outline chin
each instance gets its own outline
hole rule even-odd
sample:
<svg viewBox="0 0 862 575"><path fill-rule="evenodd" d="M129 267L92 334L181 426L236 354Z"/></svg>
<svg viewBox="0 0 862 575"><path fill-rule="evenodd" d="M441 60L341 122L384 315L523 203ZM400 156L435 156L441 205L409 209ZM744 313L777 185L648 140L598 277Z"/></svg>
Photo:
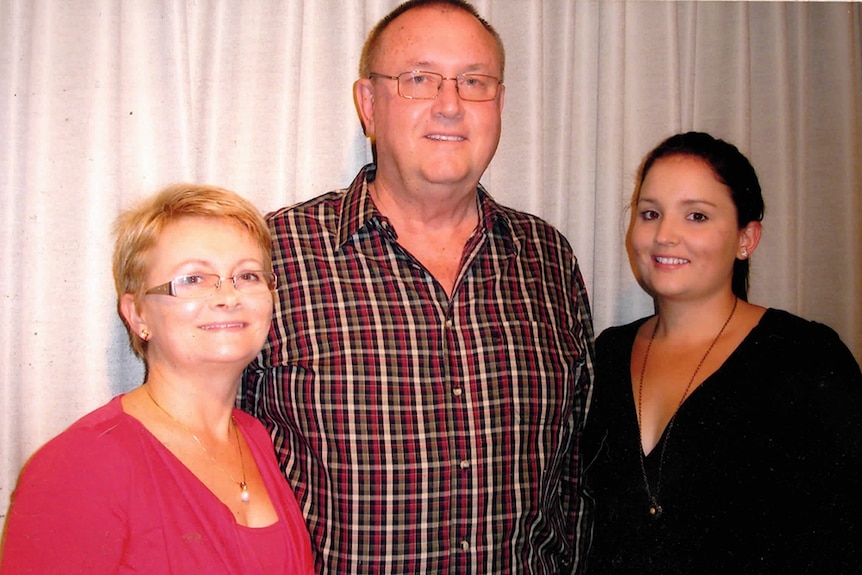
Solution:
<svg viewBox="0 0 862 575"><path fill-rule="evenodd" d="M643 290L654 298L663 298L674 299L685 296L691 291L685 286L661 284L657 285L655 283L647 282L639 282Z"/></svg>
<svg viewBox="0 0 862 575"><path fill-rule="evenodd" d="M243 368L255 358L259 352L259 348L252 349L239 350L233 348L229 349L221 349L215 351L210 360L212 363L216 363L228 365L235 364Z"/></svg>
<svg viewBox="0 0 862 575"><path fill-rule="evenodd" d="M471 170L462 164L450 162L441 162L424 171L426 180L433 183L444 184L453 184L465 181L471 177Z"/></svg>

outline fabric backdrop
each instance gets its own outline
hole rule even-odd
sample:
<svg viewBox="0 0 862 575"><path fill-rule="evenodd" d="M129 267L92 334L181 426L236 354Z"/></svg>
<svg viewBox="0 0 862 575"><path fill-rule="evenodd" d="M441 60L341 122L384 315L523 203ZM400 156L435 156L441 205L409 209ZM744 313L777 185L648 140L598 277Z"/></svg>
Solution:
<svg viewBox="0 0 862 575"><path fill-rule="evenodd" d="M110 269L112 222L120 210L169 183L188 181L212 183L238 191L266 212L346 185L371 155L355 112L351 91L365 34L398 0L0 0L0 373L0 514L4 514L21 465L39 445L114 395L142 383L142 367L130 353L116 309ZM623 247L627 204L640 158L661 139L680 130L701 129L737 144L759 171L767 206L763 241L753 258L752 301L831 324L862 360L862 4L832 2L655 2L536 0L476 0L477 7L500 32L507 46L506 91L502 142L483 180L496 200L542 216L563 231L576 249L589 287L597 330L651 313L651 303L634 282Z"/></svg>

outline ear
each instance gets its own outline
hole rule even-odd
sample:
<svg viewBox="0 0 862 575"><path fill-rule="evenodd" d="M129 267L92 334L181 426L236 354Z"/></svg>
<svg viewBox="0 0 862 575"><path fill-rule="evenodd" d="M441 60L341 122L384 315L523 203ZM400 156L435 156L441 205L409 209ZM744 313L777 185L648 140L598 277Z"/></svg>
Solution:
<svg viewBox="0 0 862 575"><path fill-rule="evenodd" d="M762 224L756 220L748 223L745 227L740 230L739 235L739 244L737 252L737 259L747 259L754 253L759 243L762 232Z"/></svg>
<svg viewBox="0 0 862 575"><path fill-rule="evenodd" d="M374 136L374 88L371 79L361 78L354 83L353 89L355 106L356 106L365 135L370 138Z"/></svg>
<svg viewBox="0 0 862 575"><path fill-rule="evenodd" d="M504 83L499 86L498 101L498 105L500 114L502 114L504 108L505 92L506 87Z"/></svg>
<svg viewBox="0 0 862 575"><path fill-rule="evenodd" d="M147 323L139 311L136 303L134 294L125 293L121 297L119 303L119 309L122 316L126 322L130 327L130 331L140 337L143 330L147 329Z"/></svg>

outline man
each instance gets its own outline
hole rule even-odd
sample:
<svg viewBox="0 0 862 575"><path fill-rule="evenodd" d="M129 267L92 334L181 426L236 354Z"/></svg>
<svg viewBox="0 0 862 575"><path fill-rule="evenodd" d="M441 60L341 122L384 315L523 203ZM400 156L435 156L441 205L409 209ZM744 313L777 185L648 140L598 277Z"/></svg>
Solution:
<svg viewBox="0 0 862 575"><path fill-rule="evenodd" d="M242 405L270 428L281 466L296 491L308 523L319 571L330 573L382 572L399 573L555 573L575 570L591 528L578 497L578 444L590 395L592 327L585 287L570 246L558 232L537 218L498 205L478 183L499 142L504 95L504 51L498 35L466 2L414 0L397 8L374 28L365 44L354 94L363 125L374 146L376 163L363 168L350 187L270 215L276 270L281 279L271 337L260 358L247 371Z"/></svg>

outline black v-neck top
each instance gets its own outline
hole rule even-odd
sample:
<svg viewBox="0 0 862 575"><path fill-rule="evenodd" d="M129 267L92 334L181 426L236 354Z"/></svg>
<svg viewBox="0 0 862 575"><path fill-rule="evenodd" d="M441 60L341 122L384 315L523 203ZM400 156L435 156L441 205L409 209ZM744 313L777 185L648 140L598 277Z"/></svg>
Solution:
<svg viewBox="0 0 862 575"><path fill-rule="evenodd" d="M581 451L587 462L585 488L596 509L593 541L587 564L587 573L690 574L727 573L862 573L862 375L854 358L832 329L779 310L770 309L723 365L692 392L678 411L670 438L665 435L645 460L654 492L663 445L665 450L659 498L664 512L658 519L651 517L638 452L641 448L630 371L631 353L637 330L647 318L602 332L596 343L597 362L594 395Z"/></svg>

